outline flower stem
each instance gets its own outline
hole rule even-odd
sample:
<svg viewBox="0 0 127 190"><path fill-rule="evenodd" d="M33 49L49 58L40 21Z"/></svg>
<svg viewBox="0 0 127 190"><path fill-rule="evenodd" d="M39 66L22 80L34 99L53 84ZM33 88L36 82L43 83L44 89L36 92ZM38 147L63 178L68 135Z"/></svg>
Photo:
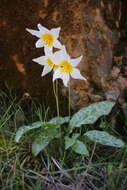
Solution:
<svg viewBox="0 0 127 190"><path fill-rule="evenodd" d="M57 79L54 83L53 81L53 90L56 102L57 116L59 117L60 116L59 105L58 92L58 81Z"/></svg>
<svg viewBox="0 0 127 190"><path fill-rule="evenodd" d="M70 87L70 79L69 81L68 85L69 83L68 88L68 110L69 114L68 112L70 118L71 114L71 103L70 90L71 90Z"/></svg>

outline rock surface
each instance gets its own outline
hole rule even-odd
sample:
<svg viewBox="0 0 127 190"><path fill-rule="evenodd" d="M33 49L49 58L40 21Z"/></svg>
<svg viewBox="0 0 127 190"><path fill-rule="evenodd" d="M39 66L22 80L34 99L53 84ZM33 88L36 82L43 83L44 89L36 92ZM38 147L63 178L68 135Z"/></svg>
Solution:
<svg viewBox="0 0 127 190"><path fill-rule="evenodd" d="M72 58L83 54L83 59L79 65L82 75L87 78L87 82L71 79L71 96L72 106L75 108L85 106L92 102L100 101L106 99L115 100L120 99L120 103L125 107L126 97L127 77L127 42L127 1L125 0L80 0L21 0L1 0L0 3L0 88L4 88L5 84L12 88L15 88L22 94L27 91L31 97L35 97L37 98L42 97L44 101L46 100L52 103L52 75L50 74L42 78L41 77L42 67L36 63L32 62L32 59L43 55L43 49L36 49L35 46L36 37L31 36L30 34L26 32L25 28L37 29L36 27L39 22L50 29L51 28L61 26L60 41L66 45L68 51ZM67 96L67 90L62 86L61 91L63 96Z"/></svg>

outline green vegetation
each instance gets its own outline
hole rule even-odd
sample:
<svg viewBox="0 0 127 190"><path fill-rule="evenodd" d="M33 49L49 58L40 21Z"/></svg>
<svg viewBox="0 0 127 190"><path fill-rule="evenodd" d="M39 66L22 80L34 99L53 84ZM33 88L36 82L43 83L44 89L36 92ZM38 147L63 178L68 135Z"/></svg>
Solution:
<svg viewBox="0 0 127 190"><path fill-rule="evenodd" d="M126 138L127 134L126 127L126 118L123 126L121 124L121 131L112 126L112 118L105 116L109 114L115 103L108 104L106 103L107 107L103 108L102 104L95 104L94 110L96 114L93 119L93 110L92 106L83 109L74 114L71 118L65 117L55 118L51 111L44 109L39 105L27 97L17 100L16 95L10 92L6 94L2 92L0 94L0 169L0 189L3 190L56 190L85 190L127 190L127 153ZM123 136L122 130L125 131ZM87 112L87 118L85 116Z"/></svg>

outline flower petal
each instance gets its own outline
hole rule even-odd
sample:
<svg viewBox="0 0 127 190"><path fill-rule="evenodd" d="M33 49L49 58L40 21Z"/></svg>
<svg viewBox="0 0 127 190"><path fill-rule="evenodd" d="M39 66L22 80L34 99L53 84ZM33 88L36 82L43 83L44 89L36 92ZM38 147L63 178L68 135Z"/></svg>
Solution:
<svg viewBox="0 0 127 190"><path fill-rule="evenodd" d="M49 34L49 30L45 27L40 24L37 25L37 26L41 33L44 34L42 33L47 33L48 32Z"/></svg>
<svg viewBox="0 0 127 190"><path fill-rule="evenodd" d="M55 60L56 64L59 64L62 60L63 62L64 58L63 51L61 50L57 51L53 54L53 59Z"/></svg>
<svg viewBox="0 0 127 190"><path fill-rule="evenodd" d="M76 67L80 62L83 57L82 54L80 57L73 59L71 59L71 62L72 66Z"/></svg>
<svg viewBox="0 0 127 190"><path fill-rule="evenodd" d="M69 83L70 75L68 74L63 74L62 79L65 86L67 87L68 81Z"/></svg>
<svg viewBox="0 0 127 190"><path fill-rule="evenodd" d="M45 65L41 76L43 77L44 76L49 73L52 69L53 68L47 65L46 66Z"/></svg>
<svg viewBox="0 0 127 190"><path fill-rule="evenodd" d="M50 48L44 45L44 51L47 57L48 54L49 56L53 54L52 51L53 47L50 47Z"/></svg>
<svg viewBox="0 0 127 190"><path fill-rule="evenodd" d="M55 64L59 63L58 64L62 61L66 61L65 60L70 62L70 58L65 49L64 50L64 46L62 46L62 49L58 51L57 50L54 54L54 57L57 63Z"/></svg>
<svg viewBox="0 0 127 190"><path fill-rule="evenodd" d="M39 38L40 38L40 31L30 29L26 28L26 32L27 31L33 35Z"/></svg>
<svg viewBox="0 0 127 190"><path fill-rule="evenodd" d="M62 46L64 60L68 60L66 61L70 62L70 56L68 54L66 49L64 45L63 44L63 48Z"/></svg>
<svg viewBox="0 0 127 190"><path fill-rule="evenodd" d="M40 48L44 46L41 39L39 39L35 44L36 48Z"/></svg>
<svg viewBox="0 0 127 190"><path fill-rule="evenodd" d="M58 36L59 38L60 29L62 28L59 27L57 28L55 28L51 29L51 31L57 40Z"/></svg>
<svg viewBox="0 0 127 190"><path fill-rule="evenodd" d="M46 65L46 56L40 56L40 57L32 59L32 61L33 61L41 65Z"/></svg>
<svg viewBox="0 0 127 190"><path fill-rule="evenodd" d="M59 70L55 70L53 76L53 83L54 81L55 80L59 78L63 79L62 78L62 75L60 71Z"/></svg>
<svg viewBox="0 0 127 190"><path fill-rule="evenodd" d="M61 41L56 40L53 46L56 48L61 49L63 48L63 45L59 42Z"/></svg>
<svg viewBox="0 0 127 190"><path fill-rule="evenodd" d="M53 48L51 48L53 47L49 48L45 46L44 47L44 52L47 58L48 55L48 57L52 57L54 55L52 51Z"/></svg>
<svg viewBox="0 0 127 190"><path fill-rule="evenodd" d="M75 79L87 80L80 74L80 71L78 69L74 68L72 74L71 72L71 77Z"/></svg>

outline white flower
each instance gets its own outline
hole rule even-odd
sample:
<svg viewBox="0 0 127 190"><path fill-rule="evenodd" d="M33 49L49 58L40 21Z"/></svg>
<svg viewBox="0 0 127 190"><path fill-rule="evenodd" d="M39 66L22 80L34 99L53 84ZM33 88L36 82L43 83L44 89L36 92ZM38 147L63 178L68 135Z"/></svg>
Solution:
<svg viewBox="0 0 127 190"><path fill-rule="evenodd" d="M32 34L33 35L39 38L36 43L35 46L38 48L44 47L46 53L47 52L52 52L53 47L60 49L62 48L62 46L59 40L57 40L59 36L60 29L61 29L60 27L51 29L52 30L49 30L40 24L37 25L39 30L34 30L26 28L26 30Z"/></svg>
<svg viewBox="0 0 127 190"><path fill-rule="evenodd" d="M65 86L67 86L68 83L70 79L70 76L75 79L87 80L80 74L80 73L79 69L75 68L79 63L81 60L83 56L77 57L79 58L71 59L70 57L67 53L67 52L64 46L63 45L63 49L61 50L56 52L55 55L55 64L59 66L58 67L54 72L53 77L53 82L56 79L60 78L62 79Z"/></svg>
<svg viewBox="0 0 127 190"><path fill-rule="evenodd" d="M58 65L55 65L55 52L54 54L52 53L46 53L45 51L45 56L43 56L33 59L33 61L38 63L39 64L44 66L44 68L41 76L45 76L47 74L52 70L54 70L58 68Z"/></svg>

